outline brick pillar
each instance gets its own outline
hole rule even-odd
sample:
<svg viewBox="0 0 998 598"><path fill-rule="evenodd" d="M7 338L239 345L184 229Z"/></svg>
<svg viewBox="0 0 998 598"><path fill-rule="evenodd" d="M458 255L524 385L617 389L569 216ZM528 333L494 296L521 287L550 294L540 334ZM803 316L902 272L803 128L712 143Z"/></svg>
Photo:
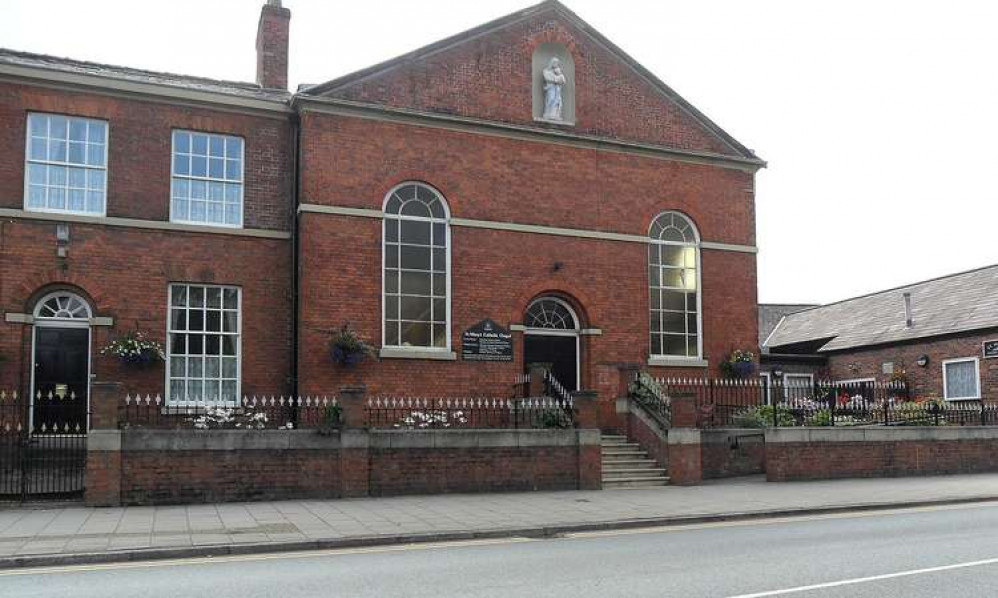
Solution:
<svg viewBox="0 0 998 598"><path fill-rule="evenodd" d="M122 467L121 432L118 428L118 407L123 396L121 384L113 382L92 382L90 390L90 429L87 440L87 458L86 462L84 499L88 506L117 506L121 504L121 481Z"/></svg>
<svg viewBox="0 0 998 598"><path fill-rule="evenodd" d="M668 431L668 468L671 485L697 485L701 483L703 478L702 467L702 459L700 430L689 428L673 428Z"/></svg>
<svg viewBox="0 0 998 598"><path fill-rule="evenodd" d="M580 390L572 393L573 402L576 413L576 425L578 429L600 429L601 420L599 406L599 397L597 392L592 390Z"/></svg>
<svg viewBox="0 0 998 598"><path fill-rule="evenodd" d="M674 393L670 395L672 415L672 426L678 428L694 428L698 427L698 415L696 403L696 395L693 393Z"/></svg>
<svg viewBox="0 0 998 598"><path fill-rule="evenodd" d="M629 391L630 385L640 371L640 366L637 364L626 364L618 366L619 375L617 397L620 398L627 398L629 395Z"/></svg>
<svg viewBox="0 0 998 598"><path fill-rule="evenodd" d="M528 397L540 397L545 395L545 376L547 372L551 370L553 364L549 363L528 363L530 380L529 379Z"/></svg>
<svg viewBox="0 0 998 598"><path fill-rule="evenodd" d="M575 431L578 444L578 489L583 490L597 490L602 489L602 461L601 436L598 430L580 429Z"/></svg>
<svg viewBox="0 0 998 598"><path fill-rule="evenodd" d="M362 385L355 386L345 386L341 387L338 397L338 402L341 408L342 418L342 427L345 429L367 429L366 400L366 386Z"/></svg>
<svg viewBox="0 0 998 598"><path fill-rule="evenodd" d="M342 410L342 427L340 433L340 497L359 497L368 496L369 492L370 473L369 446L370 436L366 429L368 423L366 413L366 387L362 385L341 387L337 398Z"/></svg>

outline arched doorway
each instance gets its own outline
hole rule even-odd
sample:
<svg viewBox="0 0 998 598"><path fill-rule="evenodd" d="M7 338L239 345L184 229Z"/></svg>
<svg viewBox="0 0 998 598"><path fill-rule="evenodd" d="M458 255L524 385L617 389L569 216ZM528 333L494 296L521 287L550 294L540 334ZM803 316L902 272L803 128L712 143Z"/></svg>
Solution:
<svg viewBox="0 0 998 598"><path fill-rule="evenodd" d="M33 313L34 329L32 346L31 399L31 426L33 430L50 429L87 431L91 338L90 322L92 313L89 303L77 294L66 291L56 291L43 296L38 302Z"/></svg>
<svg viewBox="0 0 998 598"><path fill-rule="evenodd" d="M581 382L579 334L581 328L579 319L572 307L561 298L550 296L535 299L528 307L524 316L524 366L529 370L531 363L550 363L553 376L569 391L578 390Z"/></svg>

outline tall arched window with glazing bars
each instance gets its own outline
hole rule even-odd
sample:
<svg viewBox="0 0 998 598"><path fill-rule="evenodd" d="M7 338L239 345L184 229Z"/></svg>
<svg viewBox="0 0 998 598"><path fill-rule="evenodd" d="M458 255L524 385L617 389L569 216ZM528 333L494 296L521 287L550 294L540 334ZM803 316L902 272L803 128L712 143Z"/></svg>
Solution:
<svg viewBox="0 0 998 598"><path fill-rule="evenodd" d="M702 354L701 325L701 308L699 264L699 235L692 221L683 214L676 212L664 212L654 220L649 230L650 352L651 357L674 358L700 358Z"/></svg>
<svg viewBox="0 0 998 598"><path fill-rule="evenodd" d="M449 212L445 199L438 191L423 183L408 182L397 186L388 193L384 204L383 245L383 346L388 347L437 350L450 350L450 245Z"/></svg>

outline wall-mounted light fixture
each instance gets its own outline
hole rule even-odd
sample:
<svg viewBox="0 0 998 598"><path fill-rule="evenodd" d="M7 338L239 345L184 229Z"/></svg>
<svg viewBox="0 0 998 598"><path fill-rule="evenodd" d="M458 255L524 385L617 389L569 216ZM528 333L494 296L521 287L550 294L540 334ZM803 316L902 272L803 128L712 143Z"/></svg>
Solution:
<svg viewBox="0 0 998 598"><path fill-rule="evenodd" d="M922 354L916 361L917 365L921 367L926 367L928 364L930 360L928 355Z"/></svg>

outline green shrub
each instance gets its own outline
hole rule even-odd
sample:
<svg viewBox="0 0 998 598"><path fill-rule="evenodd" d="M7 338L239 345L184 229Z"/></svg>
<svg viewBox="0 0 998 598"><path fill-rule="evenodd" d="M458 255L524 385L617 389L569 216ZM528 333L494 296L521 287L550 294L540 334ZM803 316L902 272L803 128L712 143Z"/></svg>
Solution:
<svg viewBox="0 0 998 598"><path fill-rule="evenodd" d="M573 427L572 419L565 410L556 408L542 410L540 415L539 422L542 428L549 429L567 429Z"/></svg>
<svg viewBox="0 0 998 598"><path fill-rule="evenodd" d="M757 428L772 427L774 422L774 408L776 411L776 416L778 427L787 427L794 426L796 421L792 413L787 407L783 406L762 405L748 408L736 414L732 419L733 425L740 427Z"/></svg>

